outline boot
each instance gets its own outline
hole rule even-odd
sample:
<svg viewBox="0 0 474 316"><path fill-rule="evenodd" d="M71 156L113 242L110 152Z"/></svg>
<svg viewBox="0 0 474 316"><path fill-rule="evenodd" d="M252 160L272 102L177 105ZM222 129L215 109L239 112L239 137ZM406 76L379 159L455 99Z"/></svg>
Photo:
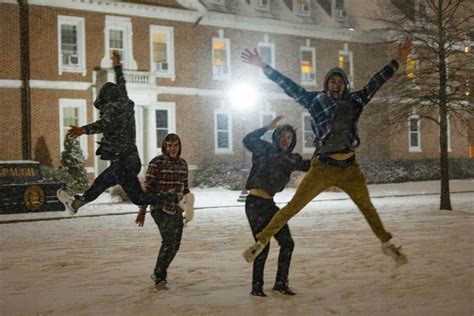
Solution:
<svg viewBox="0 0 474 316"><path fill-rule="evenodd" d="M296 294L288 287L288 281L284 282L277 281L274 286L272 290L277 291L285 295L287 295L292 296Z"/></svg>

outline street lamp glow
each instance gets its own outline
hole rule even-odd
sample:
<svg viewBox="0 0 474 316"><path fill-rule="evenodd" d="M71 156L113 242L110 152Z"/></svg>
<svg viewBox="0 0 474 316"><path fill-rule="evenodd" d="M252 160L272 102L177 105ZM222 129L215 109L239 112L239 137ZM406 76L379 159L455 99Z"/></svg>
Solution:
<svg viewBox="0 0 474 316"><path fill-rule="evenodd" d="M247 111L254 108L256 102L257 94L254 88L249 84L241 82L234 85L229 91L229 96L232 107L237 110L242 111Z"/></svg>

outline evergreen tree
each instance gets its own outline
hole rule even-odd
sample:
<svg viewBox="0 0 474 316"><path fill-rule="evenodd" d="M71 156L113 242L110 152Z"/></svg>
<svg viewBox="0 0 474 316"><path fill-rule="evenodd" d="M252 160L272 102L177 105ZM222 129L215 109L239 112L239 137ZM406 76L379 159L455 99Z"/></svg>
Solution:
<svg viewBox="0 0 474 316"><path fill-rule="evenodd" d="M59 167L59 171L67 175L66 183L68 193L73 195L75 194L84 192L88 185L87 173L84 166L85 160L78 140L66 137L64 141L64 150L61 154L61 166Z"/></svg>

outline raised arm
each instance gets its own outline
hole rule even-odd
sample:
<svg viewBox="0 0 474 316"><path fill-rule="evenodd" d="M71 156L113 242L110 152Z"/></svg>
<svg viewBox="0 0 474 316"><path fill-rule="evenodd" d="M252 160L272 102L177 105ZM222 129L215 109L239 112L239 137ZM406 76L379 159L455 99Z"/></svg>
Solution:
<svg viewBox="0 0 474 316"><path fill-rule="evenodd" d="M278 116L271 121L268 125L251 132L244 137L243 143L246 148L253 153L259 151L263 152L264 151L271 146L269 143L261 139L261 138L267 131L275 128L277 124L282 118L282 116Z"/></svg>
<svg viewBox="0 0 474 316"><path fill-rule="evenodd" d="M311 105L314 98L318 93L316 92L309 92L296 83L273 68L263 62L256 49L255 48L253 54L250 50L246 49L241 53L241 58L243 62L261 68L265 74L269 79L273 81L283 89L285 93L294 99L299 103L306 108L310 108Z"/></svg>
<svg viewBox="0 0 474 316"><path fill-rule="evenodd" d="M116 83L120 99L121 98L127 98L128 100L128 96L126 88L126 81L123 74L121 62L121 57L118 51L114 50L112 56L112 60L116 78Z"/></svg>
<svg viewBox="0 0 474 316"><path fill-rule="evenodd" d="M395 59L391 60L385 67L374 75L364 87L363 89L353 94L359 99L357 100L362 106L368 103L377 91L382 87L385 82L391 78L399 67L407 58L412 49L412 45L411 41L407 40L399 44Z"/></svg>

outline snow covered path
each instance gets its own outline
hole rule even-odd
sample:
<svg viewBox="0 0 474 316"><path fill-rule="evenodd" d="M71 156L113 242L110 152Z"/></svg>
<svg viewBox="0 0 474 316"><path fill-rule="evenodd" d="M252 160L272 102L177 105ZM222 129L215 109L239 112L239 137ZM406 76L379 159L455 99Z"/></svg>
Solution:
<svg viewBox="0 0 474 316"><path fill-rule="evenodd" d="M200 314L255 315L474 315L474 193L456 193L452 196L453 212L438 211L439 195L428 195L382 198L373 200L387 228L398 237L409 260L407 265L398 267L387 257L382 254L379 243L352 202L348 200L334 200L311 203L289 222L296 245L290 273L290 285L298 295L286 297L271 291L275 275L278 246L273 241L265 274L267 298L250 298L251 266L242 259L241 253L252 241L243 206L197 209L194 220L185 229L181 249L168 272L168 289L155 292L149 277L154 266L160 242L158 230L149 214L144 228L135 227L133 214L98 217L79 217L66 220L0 224L0 314L57 314L196 315ZM218 202L225 194L208 198L204 191L197 191L202 203ZM93 204L87 212L117 208L114 204ZM133 206L120 205L121 209L135 210ZM466 187L472 188L473 181L464 181ZM344 193L328 193L340 198ZM401 184L399 192L410 186Z"/></svg>

